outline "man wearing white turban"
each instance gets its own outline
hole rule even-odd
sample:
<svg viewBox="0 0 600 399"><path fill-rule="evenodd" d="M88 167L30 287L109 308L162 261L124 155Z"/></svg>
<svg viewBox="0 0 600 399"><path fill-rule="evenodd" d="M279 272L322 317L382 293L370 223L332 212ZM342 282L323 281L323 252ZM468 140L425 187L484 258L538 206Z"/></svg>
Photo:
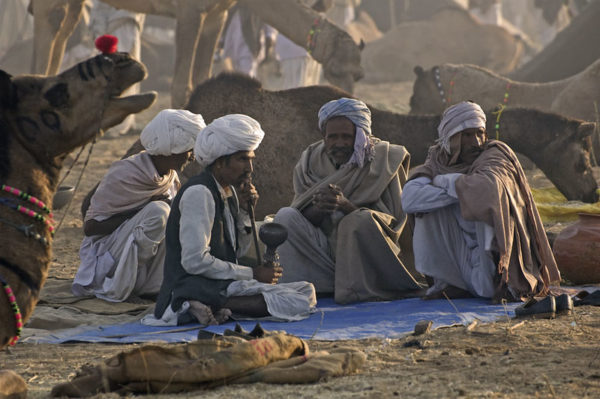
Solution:
<svg viewBox="0 0 600 399"><path fill-rule="evenodd" d="M486 116L477 103L462 102L445 109L438 129L439 140L429 151L425 164L413 170L403 192L402 203L405 213L415 214L415 230L413 240L416 269L430 278L431 285L425 298L463 297L472 296L491 298L495 301L523 299L548 293L549 284L561 279L526 178L520 164L513 151L503 142L486 139Z"/></svg>
<svg viewBox="0 0 600 399"><path fill-rule="evenodd" d="M185 110L166 109L162 111L143 129L140 138L144 151L113 163L91 198L90 205L84 216L84 238L80 248L81 263L73 282L72 291L77 296L92 295L110 301L124 301L131 297L156 295L160 287L165 253L164 238L167 218L170 211L170 202L180 186L177 171L181 171L192 158L192 152L198 132L205 127L202 116Z"/></svg>
<svg viewBox="0 0 600 399"><path fill-rule="evenodd" d="M319 294L333 294L337 303L398 298L405 296L414 296L420 285L405 267L410 265L410 237L403 236L406 220L400 204L400 197L409 167L410 156L404 147L379 140L371 134L371 114L367 105L357 99L343 98L326 103L319 111L319 126L324 138L311 145L303 152L294 172L294 184L295 196L291 206L280 209L274 219L288 228L288 240L278 248L284 271L282 282L305 280L312 282Z"/></svg>
<svg viewBox="0 0 600 399"><path fill-rule="evenodd" d="M167 222L164 278L157 301L154 317L145 317L144 324L173 325L196 321L206 325L224 322L232 313L250 317L267 317L278 320L299 320L307 317L316 303L314 288L311 283L275 284L281 275L281 267L258 265L254 268L238 264L238 258L246 252L252 242L248 205L255 206L259 194L250 181L255 153L265 134L257 121L246 115L232 114L215 119L198 135L194 149L196 160L205 169L201 173L189 179L176 196Z"/></svg>

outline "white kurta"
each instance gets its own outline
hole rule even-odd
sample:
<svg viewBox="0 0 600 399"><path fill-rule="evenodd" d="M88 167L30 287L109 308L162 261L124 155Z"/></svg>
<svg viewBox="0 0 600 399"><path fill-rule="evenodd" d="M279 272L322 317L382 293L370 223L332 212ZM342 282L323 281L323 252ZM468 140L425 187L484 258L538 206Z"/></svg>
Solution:
<svg viewBox="0 0 600 399"><path fill-rule="evenodd" d="M429 291L437 291L449 285L464 289L477 296L489 298L494 294L494 277L497 273L492 253L494 246L494 232L492 227L482 222L465 220L461 215L454 183L461 174L452 173L436 176L433 181L426 177L418 177L406 183L402 195L402 206L406 213L415 214L415 226L413 238L413 247L415 258L415 266L418 271L434 279L434 285Z"/></svg>
<svg viewBox="0 0 600 399"><path fill-rule="evenodd" d="M99 298L109 301L118 302L124 301L132 295L155 294L159 291L163 276L163 268L165 253L165 244L164 240L166 224L170 209L169 205L162 201L152 201L138 212L134 216L123 223L111 234L104 236L86 236L82 242L80 249L81 263L73 282L72 291L76 296L94 295Z"/></svg>
<svg viewBox="0 0 600 399"><path fill-rule="evenodd" d="M258 66L266 57L265 46L266 37L270 37L274 41L276 33L274 29L267 25L263 25L260 37L260 41L261 49L255 58L245 41L242 29L241 17L239 11L236 11L230 21L224 36L224 40L223 49L225 57L229 57L232 62L234 70L249 75L247 76L256 77Z"/></svg>
<svg viewBox="0 0 600 399"><path fill-rule="evenodd" d="M298 282L274 285L263 283L253 279L253 268L219 259L210 254L211 233L215 216L215 202L211 192L205 185L196 185L186 189L179 202L179 209L181 213L180 226L180 236L182 251L181 263L187 273L218 280L236 280L227 287L225 297L251 296L261 294L265 301L271 320L284 321L295 321L308 317L316 305L316 293L313 285L306 282ZM250 226L250 219L246 211L239 209L237 221L234 219L228 204L227 198L236 193L230 189L226 190L216 182L225 206L224 211L226 230L231 243L238 243L235 254L239 257L246 253L252 243L252 236ZM169 305L160 320L151 315L147 315L141 322L145 325L176 325L180 316L189 310L189 304L186 300L178 311L174 311Z"/></svg>
<svg viewBox="0 0 600 399"><path fill-rule="evenodd" d="M321 74L322 68L320 64L310 56L306 50L299 46L283 35L279 34L276 41L275 50L279 59L282 76L281 90L318 84Z"/></svg>

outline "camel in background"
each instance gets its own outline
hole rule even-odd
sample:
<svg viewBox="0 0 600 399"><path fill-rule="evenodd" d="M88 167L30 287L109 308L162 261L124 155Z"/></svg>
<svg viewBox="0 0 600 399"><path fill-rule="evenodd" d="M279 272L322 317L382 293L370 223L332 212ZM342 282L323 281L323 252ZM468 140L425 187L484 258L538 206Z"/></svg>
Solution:
<svg viewBox="0 0 600 399"><path fill-rule="evenodd" d="M241 113L249 115L259 121L266 135L257 152L254 181L261 195L255 214L260 217L276 212L279 208L290 205L293 196L292 173L302 151L310 144L321 139L321 133L318 129L318 110L325 103L331 100L352 95L330 86L314 86L278 91L265 91L257 80L238 74L221 74L216 77L206 81L195 89L187 107L190 111L201 114L207 123L220 116L232 113ZM515 151L525 155L533 161L568 199L594 203L598 198L596 192L597 186L590 163L589 138L595 127L595 123L587 123L536 110L515 108L506 110L501 116L501 139L511 146ZM370 106L373 124L372 129L375 136L393 143L404 145L410 153L412 166L424 163L429 148L437 137L437 129L440 119L439 115L405 115L386 111ZM200 172L198 163L192 163L185 168L183 177L188 178ZM143 148L138 140L127 152L125 156L140 152ZM488 131L493 132L497 117L488 112ZM82 205L82 213L86 212L93 190L87 194Z"/></svg>
<svg viewBox="0 0 600 399"><path fill-rule="evenodd" d="M171 90L172 106L178 108L185 104L193 88L211 75L213 55L227 18L227 11L235 4L235 0L101 0L111 6L136 12L173 17L177 19L175 68ZM364 75L360 63L360 49L346 32L327 20L319 18L319 14L294 0L238 0L239 4L249 8L264 21L302 47L306 47L310 29L317 30L311 55L323 65L325 78L332 84L352 92L354 83ZM84 0L32 0L34 19L34 72L49 75L57 73L65 50L66 41L81 18Z"/></svg>
<svg viewBox="0 0 600 399"><path fill-rule="evenodd" d="M428 19L402 23L394 27L381 38L370 43L364 50L362 57L362 64L365 71L365 80L372 83L413 80L413 67L419 65L430 67L444 62L473 64L485 67L505 75L518 66L526 51L527 47L523 41L509 33L506 29L497 26L478 23L468 11L457 7L450 7L441 10Z"/></svg>
<svg viewBox="0 0 600 399"><path fill-rule="evenodd" d="M257 152L254 181L261 194L257 207L257 215L263 216L275 212L281 207L290 205L293 196L292 173L302 151L310 144L323 138L318 130L318 110L325 102L351 94L329 86L313 86L280 91L270 91L262 89L260 82L241 75L220 75L196 87L187 107L190 111L202 114L207 123L220 116L231 113L244 113L258 120L266 134ZM595 123L589 123L531 109L508 109L502 113L500 139L508 144L516 151L530 158L568 199L595 203L597 185L591 168L588 140L595 127ZM397 114L370 106L373 121L372 130L375 136L393 143L404 145L411 154L411 165L416 165L424 162L429 147L437 137L437 128L440 119L439 115L427 115L421 116ZM494 132L496 116L488 113L488 132ZM195 164L188 165L185 171L187 176L196 172L189 168Z"/></svg>
<svg viewBox="0 0 600 399"><path fill-rule="evenodd" d="M568 26L557 34L553 41L549 43L546 47L533 58L506 76L518 81L537 82L546 82L560 80L574 75L582 71L591 64L600 58L600 30L597 25L600 18L600 1L592 1L574 18Z"/></svg>
<svg viewBox="0 0 600 399"><path fill-rule="evenodd" d="M63 161L72 150L93 140L101 130L109 128L119 123L131 113L137 113L149 107L157 99L155 92L126 97L119 97L123 91L146 76L146 71L143 65L124 53L97 55L56 76L25 75L13 77L0 70L0 183L25 192L51 207L53 195L56 190ZM3 238L0 242L0 275L12 288L22 316L23 324L29 318L36 304L41 289L45 281L52 254L52 235L47 224L38 218L34 219L15 210L10 205L27 207L41 215L51 224L50 210L3 190L0 194L0 222ZM0 295L0 349L4 348L16 334L15 315L4 290ZM23 228L32 225L30 232L40 234L36 237L27 234Z"/></svg>
<svg viewBox="0 0 600 399"><path fill-rule="evenodd" d="M473 65L443 64L424 71L419 65L414 70L417 76L413 86L413 94L410 100L411 114L439 114L450 104L465 100L472 100L481 105L483 109L490 110L496 108L499 104L515 107L537 108L541 110L554 112L570 117L590 121L596 121L600 97L600 58L583 71L575 75L559 81L540 83L519 82L499 75L489 70ZM503 101L507 95L507 102ZM442 97L440 90L445 94Z"/></svg>

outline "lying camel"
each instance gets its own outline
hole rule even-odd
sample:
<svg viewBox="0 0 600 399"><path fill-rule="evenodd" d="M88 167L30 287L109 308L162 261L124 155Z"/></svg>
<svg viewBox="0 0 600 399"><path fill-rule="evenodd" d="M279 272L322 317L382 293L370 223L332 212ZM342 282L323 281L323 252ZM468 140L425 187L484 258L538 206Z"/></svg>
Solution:
<svg viewBox="0 0 600 399"><path fill-rule="evenodd" d="M570 117L594 122L597 117L597 108L600 103L600 58L580 73L562 80L545 83L518 82L501 76L487 69L473 65L441 64L425 71L419 65L413 70L417 76L413 86L413 94L410 100L411 114L425 114L440 113L450 104L469 99L479 103L483 109L492 110L500 104L509 106L533 108L555 112Z"/></svg>
<svg viewBox="0 0 600 399"><path fill-rule="evenodd" d="M530 82L548 82L563 79L581 72L600 57L600 30L597 23L600 18L600 2L592 1L575 17L567 27L558 33L554 39L529 61L508 75L511 79Z"/></svg>
<svg viewBox="0 0 600 399"><path fill-rule="evenodd" d="M0 192L0 228L2 232L0 243L0 276L10 287L16 298L22 323L26 322L35 306L46 278L51 257L52 240L50 207L64 159L72 150L93 140L101 130L119 124L129 113L136 113L150 106L156 99L156 92L120 98L122 92L146 76L145 66L123 53L96 56L56 76L48 77L25 75L13 77L0 70L0 183L3 188ZM0 349L5 348L17 333L16 313L3 287L0 296ZM28 208L33 218L14 209L18 205ZM0 387L4 385L6 373L0 373Z"/></svg>
<svg viewBox="0 0 600 399"><path fill-rule="evenodd" d="M504 74L514 69L519 63L525 51L524 42L503 28L479 23L466 10L458 8L446 8L436 13L430 19L402 23L393 28L381 38L370 43L366 46L362 55L362 62L365 72L365 80L372 82L405 81L413 79L413 69L415 65L431 66L445 62L477 64Z"/></svg>
<svg viewBox="0 0 600 399"><path fill-rule="evenodd" d="M178 108L185 104L193 88L211 75L213 54L225 23L228 9L232 7L236 0L101 0L114 7L142 13L173 17L177 19L175 67L171 90L172 106ZM306 47L310 30L317 32L312 35L312 57L323 65L324 76L332 84L352 92L354 82L361 78L363 73L360 63L360 49L348 34L329 21L319 18L319 14L293 0L239 0L238 3L250 9L264 21L302 47ZM83 0L31 0L34 17L34 72L50 75L57 73L64 53L66 42L82 15Z"/></svg>
<svg viewBox="0 0 600 399"><path fill-rule="evenodd" d="M243 113L251 116L260 122L266 135L257 152L255 182L261 194L256 212L259 217L276 212L279 208L289 205L293 196L292 173L302 151L310 144L322 138L318 128L318 110L325 102L351 94L329 86L314 86L278 91L263 90L259 81L243 76L234 74L222 74L197 86L187 107L190 111L202 114L207 123L216 118L228 113ZM596 125L530 109L509 109L501 114L501 138L515 150L530 158L568 199L595 202L597 185L590 165L588 139ZM437 137L437 126L440 120L439 116L429 115L403 115L370 107L372 112L373 132L379 138L405 146L412 155L412 165L423 163L429 147ZM199 172L198 164L192 163L184 171L184 176L189 177ZM497 117L488 113L488 131L493 132ZM136 153L143 149L138 140L125 155ZM84 200L83 212L87 206Z"/></svg>

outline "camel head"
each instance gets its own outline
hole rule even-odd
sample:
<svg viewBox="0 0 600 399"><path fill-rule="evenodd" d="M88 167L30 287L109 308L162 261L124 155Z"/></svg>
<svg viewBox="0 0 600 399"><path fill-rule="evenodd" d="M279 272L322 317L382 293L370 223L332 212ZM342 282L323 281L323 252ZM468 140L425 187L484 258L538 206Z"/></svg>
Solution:
<svg viewBox="0 0 600 399"><path fill-rule="evenodd" d="M331 41L332 44L329 55L326 60L322 63L325 78L333 85L349 93L353 93L354 83L359 80L365 75L361 63L361 52L364 47L364 42L361 41L361 45L357 45L347 33L338 29L338 32L333 32L339 37L335 40Z"/></svg>
<svg viewBox="0 0 600 399"><path fill-rule="evenodd" d="M143 79L146 74L144 66L126 54L117 53L109 55L100 55L83 62L59 75L50 77L31 75L13 77L0 70L0 182L22 190L50 205L64 158L70 151L92 140L100 130L116 125L131 113L138 112L148 107L155 101L156 93L152 93L120 98L121 93L131 85ZM2 239L0 243L0 274L10 285L17 299L23 322L27 321L37 302L37 298L46 278L51 256L51 246L26 236L12 225L33 224L33 229L48 242L52 242L50 231L44 224L5 206L0 208ZM15 317L6 295L0 295L0 350L4 347L16 333ZM12 199L9 194L2 193L2 197Z"/></svg>
<svg viewBox="0 0 600 399"><path fill-rule="evenodd" d="M410 114L441 114L446 106L446 103L442 101L442 96L439 89L436 84L436 78L434 74L435 67L425 71L421 66L416 66L414 69L416 76L413 86L413 93L410 99Z"/></svg>
<svg viewBox="0 0 600 399"><path fill-rule="evenodd" d="M597 127L595 123L576 121L570 130L571 134L564 139L559 147L557 147L556 158L552 160L555 167L554 173L555 179L554 183L567 199L577 199L587 203L595 203L599 199L597 182L594 177L590 160L590 155L592 151L592 135ZM566 130L563 134L570 133Z"/></svg>
<svg viewBox="0 0 600 399"><path fill-rule="evenodd" d="M500 139L505 141L517 152L527 155L544 173L568 200L576 200L591 203L598 201L597 186L590 160L591 154L591 137L597 124L564 117L554 113L549 113L533 109L515 108L504 111L504 115L500 120ZM494 132L495 119L488 112L487 128L488 132ZM514 133L509 140L504 140L502 131ZM514 132L520 132L517 136Z"/></svg>
<svg viewBox="0 0 600 399"><path fill-rule="evenodd" d="M25 75L13 77L3 72L0 73L0 85L2 116L19 143L40 161L51 161L90 141L102 129L106 129L119 123L130 114L139 112L150 106L156 100L156 92L125 97L119 97L123 91L146 76L145 66L124 53L115 53L93 57L56 76Z"/></svg>

